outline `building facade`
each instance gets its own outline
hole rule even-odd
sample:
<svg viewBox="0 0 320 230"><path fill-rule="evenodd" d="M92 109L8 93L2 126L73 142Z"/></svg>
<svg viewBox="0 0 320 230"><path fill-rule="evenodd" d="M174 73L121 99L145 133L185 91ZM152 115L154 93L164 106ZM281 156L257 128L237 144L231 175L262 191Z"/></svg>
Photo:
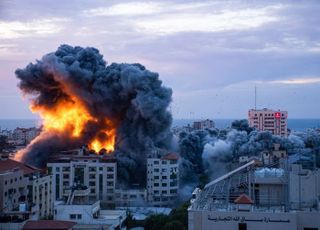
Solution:
<svg viewBox="0 0 320 230"><path fill-rule="evenodd" d="M19 162L9 159L5 160L0 160L0 213L10 213L15 212L12 214L20 215L19 212L23 213L31 218L37 219L42 218L49 218L53 213L52 181L52 176L43 175L40 170Z"/></svg>
<svg viewBox="0 0 320 230"><path fill-rule="evenodd" d="M128 207L132 206L137 207L146 206L147 204L147 190L145 189L116 189L115 196L115 202L116 206L121 207Z"/></svg>
<svg viewBox="0 0 320 230"><path fill-rule="evenodd" d="M67 191L72 187L78 184L83 185L90 189L89 197L94 200L101 200L105 204L114 204L114 197L117 174L117 167L115 158L107 156L101 156L91 153L86 153L81 150L63 152L54 159L51 159L47 165L49 174L52 175L54 187L53 188L54 200L60 200L67 196Z"/></svg>
<svg viewBox="0 0 320 230"><path fill-rule="evenodd" d="M254 160L214 180L205 186L203 190L198 188L194 191L190 206L188 210L188 230L195 230L223 229L230 230L264 229L283 230L295 229L300 230L312 230L319 229L320 209L319 205L320 201L319 184L320 182L319 169L311 170L302 169L300 164L290 164L284 168L278 168L260 167Z"/></svg>
<svg viewBox="0 0 320 230"><path fill-rule="evenodd" d="M193 124L193 129L196 130L202 130L207 129L214 128L214 121L209 119L205 119L207 120L194 121Z"/></svg>
<svg viewBox="0 0 320 230"><path fill-rule="evenodd" d="M38 213L40 218L51 218L53 215L53 193L52 176L50 175L46 175L41 177L36 177L31 180L29 184L29 189L31 190L32 188L32 193L30 193L29 197L32 196L32 203L35 204Z"/></svg>
<svg viewBox="0 0 320 230"><path fill-rule="evenodd" d="M287 119L288 115L287 111L282 111L278 110L278 111L264 108L266 109L258 110L252 109L248 111L248 116L249 126L255 128L260 131L268 131L275 135L283 136L287 136L288 135L287 124Z"/></svg>
<svg viewBox="0 0 320 230"><path fill-rule="evenodd" d="M164 206L168 206L176 201L178 194L178 189L179 185L178 180L179 176L178 161L179 158L177 154L173 153L169 153L162 157L153 157L147 159L147 194L148 198L147 199L149 204L158 207Z"/></svg>

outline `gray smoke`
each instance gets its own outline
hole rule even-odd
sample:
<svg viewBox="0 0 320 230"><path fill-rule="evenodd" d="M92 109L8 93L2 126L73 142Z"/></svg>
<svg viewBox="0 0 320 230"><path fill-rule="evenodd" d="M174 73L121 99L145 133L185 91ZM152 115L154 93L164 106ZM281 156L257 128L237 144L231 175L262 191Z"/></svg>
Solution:
<svg viewBox="0 0 320 230"><path fill-rule="evenodd" d="M60 133L42 133L39 138L28 147L26 153L23 157L23 161L36 166L44 166L49 156L60 150L76 147L86 144L103 129L108 129L109 125L104 121L107 117L116 127L116 156L119 162L120 177L129 178L133 181L139 181L144 169L146 154L152 147L168 148L171 142L170 128L172 120L171 114L167 109L171 101L172 90L163 86L158 74L150 71L140 64L121 64L113 63L107 66L102 56L96 48L73 47L68 45L61 45L55 52L47 54L35 63L30 63L25 69L16 69L16 76L20 80L19 87L25 95L30 96L32 104L46 108L52 108L62 101L72 101L72 96L76 96L84 105L89 112L98 121L88 122L80 138L76 139L69 138L70 135L64 135Z"/></svg>
<svg viewBox="0 0 320 230"><path fill-rule="evenodd" d="M263 150L272 150L275 144L280 144L280 148L286 150L289 155L298 154L303 155L304 159L308 159L312 160L315 155L317 167L320 167L320 131L312 129L302 132L293 132L287 137L281 137L273 135L270 132L264 131L259 132L249 127L247 120L237 120L231 123L232 128L220 129L209 129L201 131L184 132L180 133L179 145L182 164L180 166L182 187L192 184L202 187L211 180L231 170L230 163L238 160L240 156L248 155L251 156L258 156Z"/></svg>

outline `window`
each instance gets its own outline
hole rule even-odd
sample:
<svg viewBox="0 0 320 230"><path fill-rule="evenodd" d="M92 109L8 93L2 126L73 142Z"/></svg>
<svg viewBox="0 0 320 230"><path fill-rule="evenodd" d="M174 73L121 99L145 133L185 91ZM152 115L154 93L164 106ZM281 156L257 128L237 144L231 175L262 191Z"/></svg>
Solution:
<svg viewBox="0 0 320 230"><path fill-rule="evenodd" d="M89 184L89 186L95 186L95 181L90 181Z"/></svg>
<svg viewBox="0 0 320 230"><path fill-rule="evenodd" d="M157 167L155 170L154 168L154 172L159 172L159 169Z"/></svg>
<svg viewBox="0 0 320 230"><path fill-rule="evenodd" d="M113 179L114 178L113 174L107 174L107 179Z"/></svg>
<svg viewBox="0 0 320 230"><path fill-rule="evenodd" d="M176 194L177 193L177 189L172 189L171 191L170 189L170 194Z"/></svg>
<svg viewBox="0 0 320 230"><path fill-rule="evenodd" d="M162 169L162 172L166 172L167 170L166 169Z"/></svg>
<svg viewBox="0 0 320 230"><path fill-rule="evenodd" d="M70 170L70 168L68 167L63 167L62 170L64 172L69 172Z"/></svg>
<svg viewBox="0 0 320 230"><path fill-rule="evenodd" d="M163 164L167 164L167 161L163 160L162 163Z"/></svg>
<svg viewBox="0 0 320 230"><path fill-rule="evenodd" d="M89 167L89 172L95 172L96 170L96 168L94 167Z"/></svg>
<svg viewBox="0 0 320 230"><path fill-rule="evenodd" d="M56 172L60 172L60 167L56 167Z"/></svg>
<svg viewBox="0 0 320 230"><path fill-rule="evenodd" d="M107 167L107 171L109 172L113 172L114 170L114 168L112 167Z"/></svg>
<svg viewBox="0 0 320 230"><path fill-rule="evenodd" d="M159 176L154 176L155 181L157 179L159 179Z"/></svg>
<svg viewBox="0 0 320 230"><path fill-rule="evenodd" d="M159 183L154 183L154 187L158 187L159 185Z"/></svg>
<svg viewBox="0 0 320 230"><path fill-rule="evenodd" d="M76 214L70 214L70 218L68 218L72 220L76 219Z"/></svg>
<svg viewBox="0 0 320 230"><path fill-rule="evenodd" d="M159 161L153 161L155 162L153 163L158 165L159 163Z"/></svg>
<svg viewBox="0 0 320 230"><path fill-rule="evenodd" d="M77 217L77 219L82 219L82 215L80 214L78 214Z"/></svg>
<svg viewBox="0 0 320 230"><path fill-rule="evenodd" d="M162 186L165 187L167 186L167 183L162 183Z"/></svg>
<svg viewBox="0 0 320 230"><path fill-rule="evenodd" d="M247 224L245 223L239 223L238 226L238 230L247 230Z"/></svg>
<svg viewBox="0 0 320 230"><path fill-rule="evenodd" d="M162 179L167 179L167 176L162 176Z"/></svg>

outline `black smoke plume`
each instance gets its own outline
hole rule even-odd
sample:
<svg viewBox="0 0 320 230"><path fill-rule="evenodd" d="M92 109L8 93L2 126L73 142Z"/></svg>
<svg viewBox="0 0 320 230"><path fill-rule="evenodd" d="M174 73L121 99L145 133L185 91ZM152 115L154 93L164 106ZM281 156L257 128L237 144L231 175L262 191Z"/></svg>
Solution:
<svg viewBox="0 0 320 230"><path fill-rule="evenodd" d="M81 146L91 140L93 136L103 128L107 129L108 125L103 122L104 117L110 120L116 125L116 155L118 159L120 176L126 179L136 180L144 169L145 160L148 150L154 147L167 147L171 142L170 128L172 120L171 114L167 109L171 101L172 90L163 86L158 74L150 71L140 64L120 64L114 63L107 65L99 51L94 48L73 47L68 45L61 45L55 52L47 54L35 63L30 63L25 69L16 69L16 76L20 80L19 87L25 96L29 96L32 104L47 108L54 107L59 102L72 100L72 95L79 99L92 116L99 120L95 122L88 122L80 138L75 140L62 133L42 133L40 139L28 146L22 160L23 161L36 166L44 166L49 156L61 150Z"/></svg>

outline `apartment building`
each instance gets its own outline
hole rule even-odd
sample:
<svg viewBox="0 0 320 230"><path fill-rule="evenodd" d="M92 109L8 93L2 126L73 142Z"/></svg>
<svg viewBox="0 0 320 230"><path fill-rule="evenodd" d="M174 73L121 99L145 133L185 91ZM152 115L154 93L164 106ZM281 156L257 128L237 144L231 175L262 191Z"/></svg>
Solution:
<svg viewBox="0 0 320 230"><path fill-rule="evenodd" d="M270 131L272 134L282 136L286 136L288 135L287 124L287 119L288 115L287 111L281 111L279 110L277 111L265 108L261 110L250 109L248 112L248 116L249 126L255 128L260 131Z"/></svg>
<svg viewBox="0 0 320 230"><path fill-rule="evenodd" d="M157 207L165 206L169 206L169 205L174 203L177 198L178 194L178 188L179 184L178 180L179 176L178 163L179 156L174 153L168 153L161 157L157 157L155 153L152 157L147 159L147 197L148 203Z"/></svg>
<svg viewBox="0 0 320 230"><path fill-rule="evenodd" d="M12 137L13 141L17 144L25 145L31 142L35 137L39 135L40 131L41 130L35 127L34 127L32 128L18 128L14 129L12 133Z"/></svg>
<svg viewBox="0 0 320 230"><path fill-rule="evenodd" d="M53 215L52 183L52 176L43 175L40 170L25 164L9 159L4 160L0 160L0 212L9 213L15 211L18 216L19 212L24 213L31 217L36 219L41 218L47 218Z"/></svg>
<svg viewBox="0 0 320 230"><path fill-rule="evenodd" d="M207 129L214 128L214 121L209 119L205 119L207 120L194 121L193 124L193 129L196 130L202 130Z"/></svg>
<svg viewBox="0 0 320 230"><path fill-rule="evenodd" d="M85 149L66 151L59 153L47 163L48 173L53 176L53 184L55 185L53 188L54 200L60 200L67 196L68 190L74 186L79 185L86 186L90 191L89 197L93 200L101 200L103 204L114 204L114 197L117 174L117 170L116 159L112 156L106 156L108 155L101 156L90 152Z"/></svg>
<svg viewBox="0 0 320 230"><path fill-rule="evenodd" d="M116 206L121 207L125 207L132 206L137 207L146 206L147 204L147 190L145 189L133 188L131 189L116 189L115 196L115 202Z"/></svg>
<svg viewBox="0 0 320 230"><path fill-rule="evenodd" d="M45 176L37 177L35 176L29 183L29 187L31 191L33 192L29 194L29 197L32 197L32 203L36 205L35 211L36 210L39 216L39 218L48 218L53 216L53 198L52 187L53 189L52 180L52 176L50 175L43 175Z"/></svg>

